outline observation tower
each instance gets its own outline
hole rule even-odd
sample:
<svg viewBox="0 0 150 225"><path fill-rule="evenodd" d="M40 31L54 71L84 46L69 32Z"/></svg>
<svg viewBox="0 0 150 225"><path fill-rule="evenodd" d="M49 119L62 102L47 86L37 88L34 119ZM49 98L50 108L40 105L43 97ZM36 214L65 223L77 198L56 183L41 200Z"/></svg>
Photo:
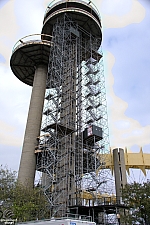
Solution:
<svg viewBox="0 0 150 225"><path fill-rule="evenodd" d="M107 159L106 156L109 151L109 144L106 103L105 82L103 70L102 53L100 49L102 39L101 22L100 16L98 10L90 1L70 0L54 1L48 5L45 13L42 30L38 39L31 35L21 39L14 48L10 62L11 68L14 74L24 83L33 86L24 140L18 178L19 182L23 184L27 183L31 188L34 184L35 170L42 172L42 185L44 192L48 199L50 206L50 217L59 217L63 216L67 213L71 213L90 216L97 222L103 219L103 213L109 214L115 211L114 207L106 207L102 202L102 197L105 193L109 194L112 188L110 171L106 169L104 170Z"/></svg>

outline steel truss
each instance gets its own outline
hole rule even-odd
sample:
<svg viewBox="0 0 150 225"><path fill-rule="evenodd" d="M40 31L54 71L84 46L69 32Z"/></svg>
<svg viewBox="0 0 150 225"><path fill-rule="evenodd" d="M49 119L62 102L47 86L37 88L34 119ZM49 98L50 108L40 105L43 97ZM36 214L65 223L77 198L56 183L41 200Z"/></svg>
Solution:
<svg viewBox="0 0 150 225"><path fill-rule="evenodd" d="M102 204L99 196L105 193L109 194L112 190L112 178L108 169L104 171L106 159L104 158L106 153L109 153L109 142L107 116L106 101L105 84L102 55L99 50L101 40L90 33L88 33L70 18L66 14L58 18L56 23L53 27L52 42L53 44L50 51L48 71L46 96L45 105L43 113L42 133L39 138L39 144L36 148L37 170L43 173L42 183L45 194L49 200L50 206L51 216L61 217L75 206L98 206ZM86 192L88 196L93 196L91 200L82 193ZM96 134L92 133L92 129L95 129ZM97 128L99 131L97 134Z"/></svg>

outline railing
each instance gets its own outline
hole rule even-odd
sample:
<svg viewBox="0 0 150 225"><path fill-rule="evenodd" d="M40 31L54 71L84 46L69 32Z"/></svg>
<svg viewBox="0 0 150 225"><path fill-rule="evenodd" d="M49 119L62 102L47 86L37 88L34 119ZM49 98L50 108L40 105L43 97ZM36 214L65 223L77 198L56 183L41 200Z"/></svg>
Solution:
<svg viewBox="0 0 150 225"><path fill-rule="evenodd" d="M98 15L100 18L100 14L98 9L92 1L88 0L83 0L85 1L79 0L81 1L77 0L69 0L69 2L73 2L82 3L90 6ZM61 3L68 2L68 0L59 0L61 1L57 0L54 0L50 3L49 3L45 12L45 16L46 15L50 8L56 5Z"/></svg>
<svg viewBox="0 0 150 225"><path fill-rule="evenodd" d="M45 43L51 45L52 43L51 41L47 40L46 41L46 37L48 40L48 38L51 39L52 37L51 35L43 34L31 34L33 35L28 35L20 39L17 42L14 46L12 52L12 53L18 49L20 47L30 43L32 44L33 43L42 43L40 42ZM44 38L45 36L45 40Z"/></svg>
<svg viewBox="0 0 150 225"><path fill-rule="evenodd" d="M82 206L88 207L101 206L99 207L106 206L111 206L121 204L123 203L119 201L121 200L117 200L116 197L117 196L108 196L106 197L101 195L97 196L95 194L95 197L93 192L93 194L89 192L85 192L85 195L89 195L90 196L77 197L76 201L78 202L79 201L77 200L82 201ZM70 201L70 205L74 205L73 204L75 200L75 199L72 198Z"/></svg>

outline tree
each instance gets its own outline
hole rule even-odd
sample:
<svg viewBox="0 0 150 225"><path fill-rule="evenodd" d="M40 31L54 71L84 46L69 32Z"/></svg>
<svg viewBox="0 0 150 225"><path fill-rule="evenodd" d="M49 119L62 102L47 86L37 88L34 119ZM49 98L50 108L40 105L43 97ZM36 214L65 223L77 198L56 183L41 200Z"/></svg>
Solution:
<svg viewBox="0 0 150 225"><path fill-rule="evenodd" d="M134 183L126 185L122 192L123 201L125 205L129 208L129 212L127 215L123 216L122 215L122 220L126 221L127 224L143 224L147 225L150 224L150 182L144 183L143 184L134 182Z"/></svg>
<svg viewBox="0 0 150 225"><path fill-rule="evenodd" d="M4 212L9 212L9 218L10 217L19 221L26 221L39 219L48 218L48 204L45 196L42 189L39 187L30 188L27 186L22 185L18 183L17 182L16 176L16 172L10 170L5 167L4 169L1 165L0 170L0 209L3 213L3 217L7 217L8 215L4 215Z"/></svg>
<svg viewBox="0 0 150 225"><path fill-rule="evenodd" d="M10 170L6 167L3 168L1 164L0 169L0 205L4 207L8 207L7 206L10 202L12 194L12 191L16 184L16 172Z"/></svg>
<svg viewBox="0 0 150 225"><path fill-rule="evenodd" d="M39 187L30 188L27 186L25 186L18 184L14 187L12 200L13 204L12 209L14 214L14 218L16 218L20 221L27 221L31 220L42 219L48 217L47 208L48 205L45 197L43 193L43 190Z"/></svg>

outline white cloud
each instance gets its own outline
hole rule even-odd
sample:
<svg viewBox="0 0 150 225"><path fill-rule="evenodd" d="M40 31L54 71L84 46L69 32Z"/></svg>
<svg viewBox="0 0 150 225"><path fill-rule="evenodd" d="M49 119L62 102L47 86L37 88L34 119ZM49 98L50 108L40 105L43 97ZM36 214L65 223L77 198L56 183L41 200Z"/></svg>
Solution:
<svg viewBox="0 0 150 225"><path fill-rule="evenodd" d="M132 6L132 2L133 4L132 0L120 0L122 1L118 0L104 0L102 1L101 2L101 9L102 13L113 15L116 14L114 15L122 16L128 13L130 10Z"/></svg>
<svg viewBox="0 0 150 225"><path fill-rule="evenodd" d="M45 9L43 6L43 1L41 0L24 0L23 3L19 0L16 0L15 3L15 11L19 28L19 32L20 32L19 36L21 37L18 38L22 38L20 35L26 36L27 35L38 33L38 34L41 33L42 26L44 17L44 13Z"/></svg>
<svg viewBox="0 0 150 225"><path fill-rule="evenodd" d="M0 28L1 26L0 35L0 46L1 52L0 52L4 57L8 66L9 63L9 58L11 53L11 49L14 44L16 37L17 32L18 30L18 26L16 22L16 17L14 11L14 0L10 1L9 1L1 8L0 9Z"/></svg>
<svg viewBox="0 0 150 225"><path fill-rule="evenodd" d="M119 129L126 129L130 127L130 125L129 121L119 120L115 122L115 126Z"/></svg>
<svg viewBox="0 0 150 225"><path fill-rule="evenodd" d="M1 107L0 116L1 123L0 128L0 144L1 144L16 145L18 146L21 145L22 140L26 121L31 89L32 88L24 84L19 80L18 80L8 67L1 64L0 69L0 103Z"/></svg>
<svg viewBox="0 0 150 225"><path fill-rule="evenodd" d="M124 101L115 95L113 88L114 80L112 72L112 69L115 62L115 58L112 54L108 52L105 59L107 63L108 66L106 72L107 73L106 78L107 88L108 88L107 92L108 104L109 117L110 125L109 123L110 135L110 144L112 148L119 147L129 147L129 148L134 145L142 146L150 144L150 140L149 136L150 132L150 125L146 126L141 126L139 122L133 119L126 116L125 113L128 106L127 102Z"/></svg>
<svg viewBox="0 0 150 225"><path fill-rule="evenodd" d="M106 28L118 28L126 26L132 23L139 23L144 19L145 15L145 9L138 1L132 0L100 0L101 1L97 0L93 1L97 7L98 8L99 8L102 19L102 26Z"/></svg>
<svg viewBox="0 0 150 225"><path fill-rule="evenodd" d="M22 139L21 135L16 135L16 128L11 126L9 125L11 124L7 124L2 121L0 121L0 143L1 145L14 146L21 146Z"/></svg>

